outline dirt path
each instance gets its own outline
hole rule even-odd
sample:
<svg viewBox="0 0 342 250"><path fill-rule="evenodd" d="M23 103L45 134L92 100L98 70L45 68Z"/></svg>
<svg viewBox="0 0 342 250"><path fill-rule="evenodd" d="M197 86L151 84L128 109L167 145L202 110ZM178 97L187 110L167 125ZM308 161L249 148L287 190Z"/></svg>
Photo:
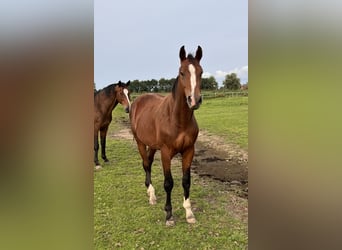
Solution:
<svg viewBox="0 0 342 250"><path fill-rule="evenodd" d="M235 145L226 143L219 137L215 135L212 135L205 131L200 131L196 145L196 150L193 162L193 170L200 176L207 176L219 181L223 182L228 185L228 190L234 191L239 197L248 198L248 153L244 150Z"/></svg>
<svg viewBox="0 0 342 250"><path fill-rule="evenodd" d="M224 183L227 191L232 191L240 197L243 198L248 198L248 152L235 145L226 143L219 137L215 135L212 135L205 131L200 131L196 144L196 149L192 169L198 175L203 178L211 178ZM109 135L111 137L121 138L133 141L133 137L126 121L122 123L126 128Z"/></svg>

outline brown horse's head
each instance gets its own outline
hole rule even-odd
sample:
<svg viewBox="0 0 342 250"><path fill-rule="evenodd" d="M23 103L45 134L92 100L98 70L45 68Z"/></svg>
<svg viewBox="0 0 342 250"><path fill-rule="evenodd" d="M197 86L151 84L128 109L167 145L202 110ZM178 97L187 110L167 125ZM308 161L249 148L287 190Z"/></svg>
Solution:
<svg viewBox="0 0 342 250"><path fill-rule="evenodd" d="M123 105L126 112L127 113L129 113L130 107L131 106L130 99L130 93L128 89L128 87L130 83L130 81L126 82L128 83L122 83L120 80L117 85L116 83L115 89L116 97L117 102L118 102Z"/></svg>
<svg viewBox="0 0 342 250"><path fill-rule="evenodd" d="M179 71L178 81L184 89L185 97L189 108L193 110L198 109L202 101L201 93L200 88L201 82L201 78L203 71L200 65L200 61L202 57L202 49L199 45L194 58L190 53L186 58L186 53L183 45L179 53L181 64Z"/></svg>

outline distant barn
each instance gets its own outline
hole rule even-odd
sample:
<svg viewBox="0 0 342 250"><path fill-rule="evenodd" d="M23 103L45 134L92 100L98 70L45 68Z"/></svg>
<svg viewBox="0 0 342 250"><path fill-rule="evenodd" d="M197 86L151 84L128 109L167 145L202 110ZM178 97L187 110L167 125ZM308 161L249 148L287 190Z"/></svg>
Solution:
<svg viewBox="0 0 342 250"><path fill-rule="evenodd" d="M248 84L243 84L242 86L241 84L240 90L248 90Z"/></svg>

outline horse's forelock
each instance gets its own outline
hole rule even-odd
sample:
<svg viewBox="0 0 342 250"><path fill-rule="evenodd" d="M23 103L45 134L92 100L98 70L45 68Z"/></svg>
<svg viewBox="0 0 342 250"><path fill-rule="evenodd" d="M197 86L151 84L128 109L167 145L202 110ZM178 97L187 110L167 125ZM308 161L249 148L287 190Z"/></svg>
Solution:
<svg viewBox="0 0 342 250"><path fill-rule="evenodd" d="M195 59L193 55L194 54L189 53L187 57L187 59L191 60Z"/></svg>
<svg viewBox="0 0 342 250"><path fill-rule="evenodd" d="M197 61L193 54L189 53L191 54L188 54L187 59L190 63L195 63Z"/></svg>

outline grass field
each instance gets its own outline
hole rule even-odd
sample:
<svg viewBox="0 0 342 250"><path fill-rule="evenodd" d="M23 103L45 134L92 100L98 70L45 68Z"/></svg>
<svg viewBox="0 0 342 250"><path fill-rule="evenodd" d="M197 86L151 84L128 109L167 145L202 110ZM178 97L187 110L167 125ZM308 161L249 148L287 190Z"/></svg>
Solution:
<svg viewBox="0 0 342 250"><path fill-rule="evenodd" d="M94 173L94 243L95 249L240 249L247 249L247 221L237 217L233 210L237 201L232 193L226 191L223 184L209 179L203 179L193 174L190 196L197 223L193 225L186 224L185 212L182 206L183 192L181 181L181 170L180 161L176 160L171 167L174 179L174 187L172 193L173 212L176 222L175 227L166 227L164 210L165 196L161 164L157 153L152 169L152 180L156 191L157 205L153 206L149 205L144 183L145 177L140 158L134 141L108 137L107 142L107 153L110 163L104 165L102 170ZM206 100L196 114L200 129L204 128L211 133L224 136L226 141L237 143L243 147L247 147L247 108L248 100L242 97L235 100L225 100L231 98L221 98ZM127 115L123 112L122 107L118 106L113 113L114 118L110 128L109 134L119 130L123 126L115 121L123 118L127 119ZM239 207L247 208L247 200L239 200ZM238 139L239 130L242 134L243 139ZM230 128L234 125L240 128ZM235 120L244 119L244 121L233 121Z"/></svg>
<svg viewBox="0 0 342 250"><path fill-rule="evenodd" d="M246 149L248 148L248 97L233 97L229 98L223 98L203 99L203 105L196 111L195 115L198 122L200 128L208 131L209 132L223 137L227 143L231 143L239 145L241 148Z"/></svg>

